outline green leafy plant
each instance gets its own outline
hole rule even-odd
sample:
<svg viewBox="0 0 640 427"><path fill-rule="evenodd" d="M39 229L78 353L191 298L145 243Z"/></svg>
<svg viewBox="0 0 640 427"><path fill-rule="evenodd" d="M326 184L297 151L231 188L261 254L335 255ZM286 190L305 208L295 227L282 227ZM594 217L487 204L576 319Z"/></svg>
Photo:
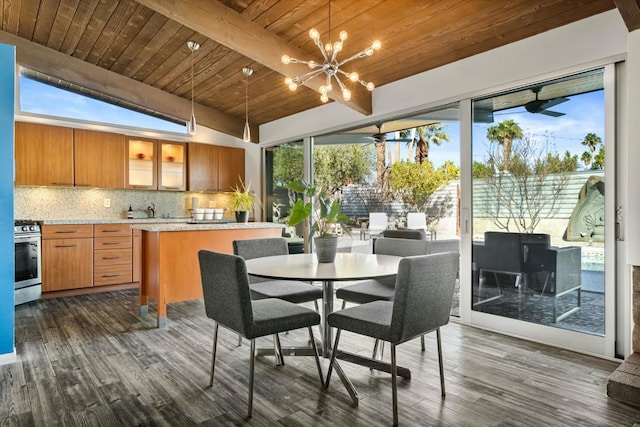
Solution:
<svg viewBox="0 0 640 427"><path fill-rule="evenodd" d="M300 179L287 184L286 188L312 199L312 201L305 203L303 199L297 200L290 212L288 223L290 226L294 226L309 218L311 223L310 236L325 238L336 236L336 226L340 226L346 234L351 232L347 225L349 218L341 212L337 201L331 199L325 191L309 184Z"/></svg>
<svg viewBox="0 0 640 427"><path fill-rule="evenodd" d="M239 186L236 186L231 195L229 203L229 208L234 211L250 211L256 206L260 206L260 202L256 195L250 188L251 184L246 185L241 181Z"/></svg>

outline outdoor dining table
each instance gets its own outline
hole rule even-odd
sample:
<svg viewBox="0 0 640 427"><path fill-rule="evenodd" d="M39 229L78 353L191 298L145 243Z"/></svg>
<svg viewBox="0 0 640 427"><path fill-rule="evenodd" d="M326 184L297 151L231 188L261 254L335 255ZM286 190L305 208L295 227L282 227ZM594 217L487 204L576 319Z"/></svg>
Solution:
<svg viewBox="0 0 640 427"><path fill-rule="evenodd" d="M322 355L326 358L330 357L332 338L332 332L327 322L327 315L333 311L334 289L334 282L372 279L396 275L401 257L387 255L355 253L337 253L334 263L319 263L315 254L300 254L282 255L250 259L246 261L246 265L248 274L265 278L281 280L320 281L323 286L322 341ZM357 355L340 351L336 357L355 363L361 364L371 368L390 372L389 364ZM358 399L355 389L339 366L335 366L336 372L342 381L356 404ZM296 348L287 350L283 348L283 353L293 355L302 355L307 353L302 349ZM407 368L398 367L398 375L409 378L411 373Z"/></svg>

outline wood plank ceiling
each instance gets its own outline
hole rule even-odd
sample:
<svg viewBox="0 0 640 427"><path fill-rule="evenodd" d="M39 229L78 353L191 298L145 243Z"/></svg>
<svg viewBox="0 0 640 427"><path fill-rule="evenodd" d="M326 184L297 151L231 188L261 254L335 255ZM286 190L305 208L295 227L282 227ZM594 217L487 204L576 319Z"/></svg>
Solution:
<svg viewBox="0 0 640 427"><path fill-rule="evenodd" d="M207 121L205 125L237 136L241 135L245 111L245 85L241 67L250 66L255 69L249 88L249 111L251 124L258 125L321 105L318 92L303 86L292 94L283 83L283 75L273 69L283 69L280 60L284 46L305 56L299 59L321 60L320 54L308 35L309 28L318 28L323 42L328 39L328 0L139 0L0 0L1 43L19 39L18 60L20 64L20 50L36 44L124 77L118 81L133 81L130 91L144 91L148 86L183 99L178 108L161 105L144 105L151 109L185 119L189 116L191 91L189 39L203 45L195 55L194 93L197 106L222 113ZM475 0L471 1L455 0L331 0L331 28L334 41L341 29L350 33L339 59L354 54L379 39L383 48L372 56L353 61L346 69L358 71L361 77L379 86L579 20L624 5L630 20L637 16L638 8L634 0ZM105 86L87 76L80 78L73 71L60 69L54 77L98 91ZM354 89L354 98L359 97L351 106L359 110L370 108L370 93ZM32 59L28 66L46 74L52 70L38 69L38 59ZM126 87L115 97L126 98ZM225 120L233 124L233 128L219 124ZM243 55L229 47L236 45Z"/></svg>

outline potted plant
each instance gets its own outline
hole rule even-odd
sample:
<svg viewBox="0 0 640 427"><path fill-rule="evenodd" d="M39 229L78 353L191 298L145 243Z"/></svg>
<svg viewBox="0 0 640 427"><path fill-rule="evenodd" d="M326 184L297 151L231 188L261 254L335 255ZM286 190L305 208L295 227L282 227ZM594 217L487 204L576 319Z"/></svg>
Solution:
<svg viewBox="0 0 640 427"><path fill-rule="evenodd" d="M296 180L286 185L287 188L306 197L311 198L310 202L305 203L303 199L297 200L291 209L288 220L289 225L294 226L309 218L310 222L310 232L309 237L314 239L316 254L319 262L330 263L334 261L337 250L337 231L340 227L347 233L351 232L347 225L348 217L341 212L337 201L331 199L325 191L309 184L302 180Z"/></svg>
<svg viewBox="0 0 640 427"><path fill-rule="evenodd" d="M246 223L248 221L249 213L255 206L260 206L260 202L255 193L250 188L250 182L247 186L240 180L240 185L235 187L231 195L229 203L229 208L235 212L236 222L242 222Z"/></svg>

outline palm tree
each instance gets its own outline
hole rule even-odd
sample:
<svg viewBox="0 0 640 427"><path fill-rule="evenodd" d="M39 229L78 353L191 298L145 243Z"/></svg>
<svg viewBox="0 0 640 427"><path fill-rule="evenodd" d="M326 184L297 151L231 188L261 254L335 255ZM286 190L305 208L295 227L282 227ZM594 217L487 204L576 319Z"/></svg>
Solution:
<svg viewBox="0 0 640 427"><path fill-rule="evenodd" d="M582 153L581 158L581 159L585 166L586 167L590 164L592 160L592 156L590 152L586 151Z"/></svg>
<svg viewBox="0 0 640 427"><path fill-rule="evenodd" d="M515 139L521 139L523 136L523 132L519 125L514 121L512 119L501 122L497 125L492 126L487 129L487 139L492 142L496 142L503 146L503 156L502 169L508 171L511 154L512 141Z"/></svg>
<svg viewBox="0 0 640 427"><path fill-rule="evenodd" d="M421 164L428 159L430 144L432 143L439 146L445 141L449 141L449 135L443 130L444 126L440 123L433 123L423 126L417 127L415 131L417 137L415 159L416 163Z"/></svg>
<svg viewBox="0 0 640 427"><path fill-rule="evenodd" d="M583 141L580 143L583 145L588 146L591 153L595 152L596 148L597 145L602 143L602 139L600 137L593 133L588 133L585 137Z"/></svg>

